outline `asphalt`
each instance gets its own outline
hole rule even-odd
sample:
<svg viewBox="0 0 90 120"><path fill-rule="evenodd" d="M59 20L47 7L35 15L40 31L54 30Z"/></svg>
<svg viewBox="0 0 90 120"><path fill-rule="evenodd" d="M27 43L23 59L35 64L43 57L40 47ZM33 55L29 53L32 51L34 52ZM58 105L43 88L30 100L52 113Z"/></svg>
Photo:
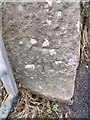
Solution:
<svg viewBox="0 0 90 120"><path fill-rule="evenodd" d="M75 88L73 100L73 104L71 108L72 109L74 113L73 117L76 118L88 118L89 116L89 110L88 112L89 108L89 102L90 104L89 99L89 95L88 97L89 93L89 88L90 74L90 63L85 61L81 61L77 70L76 82L75 83Z"/></svg>

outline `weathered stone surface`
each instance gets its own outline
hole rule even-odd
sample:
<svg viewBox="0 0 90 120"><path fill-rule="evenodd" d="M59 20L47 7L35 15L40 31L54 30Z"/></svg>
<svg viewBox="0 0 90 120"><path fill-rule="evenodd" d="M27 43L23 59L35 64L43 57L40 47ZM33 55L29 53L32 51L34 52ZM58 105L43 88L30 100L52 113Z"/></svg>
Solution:
<svg viewBox="0 0 90 120"><path fill-rule="evenodd" d="M0 39L2 39L2 35L1 37L2 33L1 30L2 32L2 7L0 3ZM2 86L1 80L0 79L0 89Z"/></svg>
<svg viewBox="0 0 90 120"><path fill-rule="evenodd" d="M80 17L79 10L79 4L77 3L64 2L59 4L54 2L50 8L47 3L7 3L3 4L3 36L9 55L13 69L15 69L15 75L16 79L20 81L23 85L23 86L28 88L32 91L37 92L51 98L55 98L60 100L69 100L73 95L75 78L77 65L78 65L79 57L79 48L80 50L79 44L80 40L79 35L79 21Z"/></svg>

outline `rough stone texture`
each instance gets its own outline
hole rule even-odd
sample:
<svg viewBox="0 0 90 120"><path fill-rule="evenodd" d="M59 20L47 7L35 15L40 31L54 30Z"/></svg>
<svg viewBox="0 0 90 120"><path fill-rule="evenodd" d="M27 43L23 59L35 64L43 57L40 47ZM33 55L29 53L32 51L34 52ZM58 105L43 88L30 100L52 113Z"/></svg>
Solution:
<svg viewBox="0 0 90 120"><path fill-rule="evenodd" d="M2 7L0 3L0 39L2 39ZM1 80L0 79L0 89L2 86Z"/></svg>
<svg viewBox="0 0 90 120"><path fill-rule="evenodd" d="M8 51L12 66L14 70L15 78L20 81L23 85L23 86L28 88L32 91L41 94L50 98L53 98L61 100L69 100L73 95L75 78L76 74L76 69L78 64L79 58L79 48L80 50L79 44L80 40L79 35L79 21L80 17L79 10L79 4L77 3L64 2L62 3L54 3L53 2L52 7L49 7L47 3L7 3L3 4L3 37Z"/></svg>

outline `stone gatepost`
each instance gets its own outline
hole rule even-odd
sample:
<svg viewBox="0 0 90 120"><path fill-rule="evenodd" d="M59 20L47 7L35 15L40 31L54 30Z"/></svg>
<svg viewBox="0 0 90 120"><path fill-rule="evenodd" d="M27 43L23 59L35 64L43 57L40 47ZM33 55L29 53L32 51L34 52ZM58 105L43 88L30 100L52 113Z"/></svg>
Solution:
<svg viewBox="0 0 90 120"><path fill-rule="evenodd" d="M77 2L62 2L58 1L52 3L52 6L49 6L47 2L41 2L35 3L37 2L27 3L23 2L19 3L13 2L7 3L3 3L3 37L7 50L9 54L9 59L11 60L12 68L14 69L15 73L15 78L25 87L29 89L33 92L38 93L45 96L50 98L51 99L55 99L62 100L66 101L71 99L73 95L75 83L76 71L79 62L80 50L80 33L79 29L80 19L80 12L79 3Z"/></svg>

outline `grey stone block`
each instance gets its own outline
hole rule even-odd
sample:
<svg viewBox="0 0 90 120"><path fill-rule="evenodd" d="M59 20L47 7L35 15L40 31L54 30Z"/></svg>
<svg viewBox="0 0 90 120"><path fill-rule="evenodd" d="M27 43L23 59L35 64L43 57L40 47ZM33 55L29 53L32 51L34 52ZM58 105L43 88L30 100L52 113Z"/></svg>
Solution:
<svg viewBox="0 0 90 120"><path fill-rule="evenodd" d="M80 14L79 3L75 2L69 2L54 3L53 2L52 7L48 6L48 4L43 2L44 3L7 3L3 4L3 36L9 55L9 59L11 60L12 68L15 69L15 77L22 83L24 87L29 88L31 91L36 92L52 99L65 100L70 100L70 99L73 95L74 89L75 83L74 85L76 74L76 69L78 65L80 52L80 34L79 30Z"/></svg>

